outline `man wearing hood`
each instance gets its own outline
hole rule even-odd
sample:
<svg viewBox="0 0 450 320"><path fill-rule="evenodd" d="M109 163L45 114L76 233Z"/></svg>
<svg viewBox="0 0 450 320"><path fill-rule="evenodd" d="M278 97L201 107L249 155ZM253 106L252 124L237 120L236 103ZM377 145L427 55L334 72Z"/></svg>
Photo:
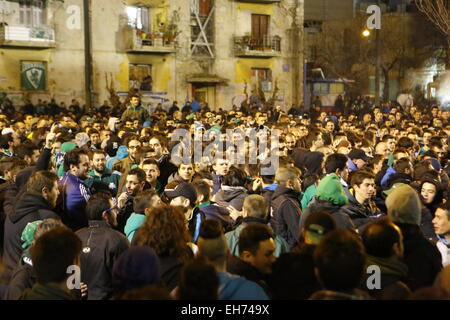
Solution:
<svg viewBox="0 0 450 320"><path fill-rule="evenodd" d="M351 231L355 231L355 227L348 215L343 212L342 207L343 206L348 203L348 199L338 176L334 172L324 177L317 186L315 198L304 211L301 217L300 224L300 228L303 228L307 217L313 212L320 210L330 213L336 223L337 229L347 229Z"/></svg>
<svg viewBox="0 0 450 320"><path fill-rule="evenodd" d="M276 234L284 238L291 247L295 246L298 242L298 238L300 231L299 224L302 213L299 199L301 190L300 171L295 168L279 168L276 173L275 179L279 185L272 196L272 218L270 223Z"/></svg>
<svg viewBox="0 0 450 320"><path fill-rule="evenodd" d="M84 181L86 185L94 191L105 190L109 190L114 198L117 195L119 182L121 177L120 173L110 170L106 168L106 152L102 150L94 150L91 156L92 167L93 169L89 171L89 177Z"/></svg>
<svg viewBox="0 0 450 320"><path fill-rule="evenodd" d="M142 123L143 123L150 118L149 114L147 110L143 107L141 105L139 96L135 95L133 96L132 96L130 100L130 104L127 106L127 110L122 114L121 119L123 122L127 119L137 119Z"/></svg>
<svg viewBox="0 0 450 320"><path fill-rule="evenodd" d="M17 264L23 251L21 237L23 230L29 222L51 218L60 220L60 217L52 210L55 208L57 199L59 194L58 183L58 177L54 174L48 171L35 171L27 182L27 191L22 194L15 207L15 212L7 217L5 223L4 250L3 261L5 268L3 278L8 281L14 268Z"/></svg>

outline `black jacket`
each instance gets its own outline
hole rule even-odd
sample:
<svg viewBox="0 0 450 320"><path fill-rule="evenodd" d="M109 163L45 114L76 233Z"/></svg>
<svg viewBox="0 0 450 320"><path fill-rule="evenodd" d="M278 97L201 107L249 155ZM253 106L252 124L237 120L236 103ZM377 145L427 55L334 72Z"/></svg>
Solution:
<svg viewBox="0 0 450 320"><path fill-rule="evenodd" d="M404 240L404 261L408 268L408 274L405 282L412 291L428 286L432 286L437 275L442 270L441 254L435 245L426 239L424 237L419 227L414 225L404 224L397 224L402 231Z"/></svg>
<svg viewBox="0 0 450 320"><path fill-rule="evenodd" d="M178 170L177 166L170 162L169 156L165 155L159 160L158 161L158 167L160 171L160 175L158 179L163 189L167 184L167 183L169 176Z"/></svg>
<svg viewBox="0 0 450 320"><path fill-rule="evenodd" d="M87 284L88 288L88 300L103 300L112 298L113 291L112 280L112 271L114 263L121 254L129 247L129 243L126 237L120 233L112 229L106 221L96 221L90 220L89 227L78 230L76 233L81 240L83 245L83 249L80 257L81 267L81 281Z"/></svg>
<svg viewBox="0 0 450 320"><path fill-rule="evenodd" d="M48 218L61 219L55 212L53 212L48 202L39 194L25 191L17 202L15 209L15 213L10 215L6 219L5 224L4 253L3 260L5 268L4 279L8 281L14 268L15 268L23 251L21 237L23 230L29 222L32 222L38 220L43 220Z"/></svg>
<svg viewBox="0 0 450 320"><path fill-rule="evenodd" d="M32 266L32 262L27 249L24 253L19 262L13 272L8 288L6 299L9 300L17 300L25 289L31 289L36 282L36 278L33 271Z"/></svg>
<svg viewBox="0 0 450 320"><path fill-rule="evenodd" d="M262 273L257 269L248 263L235 256L230 254L227 259L227 272L244 277L248 280L255 282L261 286L269 297L271 297L271 293L267 283L269 275L266 275Z"/></svg>
<svg viewBox="0 0 450 320"><path fill-rule="evenodd" d="M336 227L339 229L346 229L350 231L356 232L356 228L353 222L347 214L343 212L342 208L327 201L319 200L318 201L315 197L310 203L303 213L301 219L300 225L300 229L303 228L305 222L307 218L312 212L319 211L326 211L332 216L336 223Z"/></svg>
<svg viewBox="0 0 450 320"><path fill-rule="evenodd" d="M273 195L272 200L272 215L270 223L276 234L284 238L291 247L295 246L298 242L300 231L300 218L302 214L300 201L299 200L299 194L295 191L289 188L281 186L278 186Z"/></svg>

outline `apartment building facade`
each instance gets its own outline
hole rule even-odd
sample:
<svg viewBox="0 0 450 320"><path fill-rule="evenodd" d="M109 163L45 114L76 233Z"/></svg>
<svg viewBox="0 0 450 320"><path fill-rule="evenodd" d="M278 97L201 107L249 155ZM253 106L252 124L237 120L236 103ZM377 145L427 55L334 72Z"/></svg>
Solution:
<svg viewBox="0 0 450 320"><path fill-rule="evenodd" d="M303 87L303 0L120 0L94 1L90 0L92 59L92 93L94 105L110 98L110 89L125 97L132 87L141 93L144 102L154 104L161 102L169 105L174 99L181 103L195 99L207 102L212 109L222 108L227 109L245 99L244 93L259 95L262 91L267 100L274 98L277 103L288 106L302 101ZM83 103L85 95L84 12L83 0L0 0L0 90L18 100L27 97L33 100L54 98L69 103L74 97Z"/></svg>

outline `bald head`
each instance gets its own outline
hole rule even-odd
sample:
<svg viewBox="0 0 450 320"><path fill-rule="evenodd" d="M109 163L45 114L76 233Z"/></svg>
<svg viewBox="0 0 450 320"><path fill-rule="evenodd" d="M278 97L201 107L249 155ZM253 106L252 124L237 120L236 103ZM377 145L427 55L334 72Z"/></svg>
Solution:
<svg viewBox="0 0 450 320"><path fill-rule="evenodd" d="M381 142L376 145L375 152L376 155L380 155L384 157L388 157L390 153L387 143L383 142Z"/></svg>

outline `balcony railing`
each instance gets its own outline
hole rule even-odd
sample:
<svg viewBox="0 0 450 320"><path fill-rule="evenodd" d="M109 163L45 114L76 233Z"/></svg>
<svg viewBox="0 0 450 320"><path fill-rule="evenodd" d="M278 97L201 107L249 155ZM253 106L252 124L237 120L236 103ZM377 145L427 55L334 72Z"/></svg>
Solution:
<svg viewBox="0 0 450 320"><path fill-rule="evenodd" d="M240 2L255 3L268 4L281 2L281 0L236 0L234 1Z"/></svg>
<svg viewBox="0 0 450 320"><path fill-rule="evenodd" d="M162 54L175 52L175 40L167 38L160 34L152 33L154 34L143 34L132 29L131 40L127 49L127 52L144 53L160 53Z"/></svg>
<svg viewBox="0 0 450 320"><path fill-rule="evenodd" d="M265 36L261 39L256 39L249 36L240 36L234 38L235 50L235 56L264 57L274 57L281 56L281 37L277 36Z"/></svg>
<svg viewBox="0 0 450 320"><path fill-rule="evenodd" d="M51 26L40 26L36 27L28 26L12 26L2 25L0 28L0 46L24 47L37 48L51 48L56 47L55 34L54 28Z"/></svg>

